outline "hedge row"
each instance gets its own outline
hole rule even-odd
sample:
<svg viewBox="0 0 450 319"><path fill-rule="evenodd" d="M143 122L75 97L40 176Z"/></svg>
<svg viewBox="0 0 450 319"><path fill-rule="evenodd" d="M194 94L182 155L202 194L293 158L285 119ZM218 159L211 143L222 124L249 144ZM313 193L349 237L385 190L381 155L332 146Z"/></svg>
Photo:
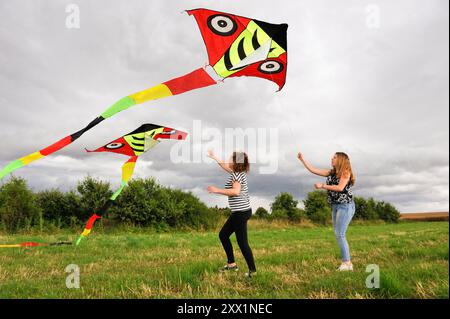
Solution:
<svg viewBox="0 0 450 319"><path fill-rule="evenodd" d="M300 221L308 219L315 223L328 224L331 222L331 207L327 200L327 194L323 191L313 191L308 194L306 199L303 201L304 209L298 208L299 202L295 200L291 194L287 193L282 193L277 196L271 206L271 213L261 207L257 209L256 216L263 219L287 219L294 222ZM382 220L388 222L398 222L400 215L399 211L391 204L381 201L375 201L373 198L367 199L360 197L355 197L355 205L356 207L354 219L363 220Z"/></svg>
<svg viewBox="0 0 450 319"><path fill-rule="evenodd" d="M112 194L111 184L88 177L79 183L75 190L64 192L57 190L48 190L36 193L29 189L25 180L18 178L14 178L0 187L0 221L2 229L12 232L38 226L42 228L52 225L58 228L71 227L81 227L93 213L98 213L105 202ZM130 182L108 213L108 223L115 223L164 229L177 228L208 229L216 228L222 216L226 216L231 213L229 209L209 208L195 196L191 193L161 186L152 179L137 179ZM331 222L331 208L326 199L326 193L322 191L315 191L308 194L307 198L303 201L304 209L298 208L298 203L290 193L282 193L277 196L271 206L271 213L260 207L256 212L256 217L264 219L286 219L293 222L298 222L308 219L315 223L326 224ZM362 220L375 220L379 219L389 222L397 222L400 216L396 208L388 203L358 197L355 198L356 208L355 218Z"/></svg>
<svg viewBox="0 0 450 319"><path fill-rule="evenodd" d="M13 178L7 183L0 187L0 222L4 230L12 232L46 224L60 228L67 227L79 227L84 224L91 215L98 212L112 193L109 183L88 177L78 184L76 190L65 192L58 190L50 190L34 193L29 189L25 180L18 178ZM160 228L179 228L186 227L196 229L206 229L215 228L220 219L217 210L209 208L191 193L165 187L156 183L154 179L136 179L131 182L108 212L108 223L123 223L135 226L140 226Z"/></svg>

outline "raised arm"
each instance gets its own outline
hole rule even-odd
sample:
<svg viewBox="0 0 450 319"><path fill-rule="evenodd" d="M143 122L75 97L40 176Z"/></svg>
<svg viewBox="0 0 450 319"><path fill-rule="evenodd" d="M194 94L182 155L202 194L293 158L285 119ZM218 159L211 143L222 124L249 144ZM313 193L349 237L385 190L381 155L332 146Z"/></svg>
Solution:
<svg viewBox="0 0 450 319"><path fill-rule="evenodd" d="M326 169L322 169L316 168L309 164L304 158L302 153L298 153L298 156L297 156L301 163L304 165L307 170L316 175L320 176L327 177L330 175L331 171Z"/></svg>
<svg viewBox="0 0 450 319"><path fill-rule="evenodd" d="M217 162L221 168L225 170L226 172L231 173L232 171L228 164L229 163L226 163L221 159L215 156L215 155L212 150L209 150L208 153L208 157L209 157Z"/></svg>

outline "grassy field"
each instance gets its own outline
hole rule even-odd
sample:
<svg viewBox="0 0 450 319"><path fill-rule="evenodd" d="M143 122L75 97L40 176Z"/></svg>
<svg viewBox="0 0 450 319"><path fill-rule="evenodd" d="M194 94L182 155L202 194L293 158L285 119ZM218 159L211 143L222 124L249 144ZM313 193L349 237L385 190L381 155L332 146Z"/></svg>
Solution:
<svg viewBox="0 0 450 319"><path fill-rule="evenodd" d="M215 232L194 232L160 233L139 231L101 234L95 233L79 247L49 247L0 249L0 298L449 298L449 224L445 222L404 222L394 225L381 224L377 225L351 224L348 236L356 269L353 273L340 273L335 270L339 263L339 254L331 227L304 227L265 223L255 220L250 225L250 240L259 270L257 278L244 279L245 264L240 252L235 253L241 268L239 273L219 274L216 270L224 264L224 254ZM10 243L33 240L48 241L74 239L74 235L61 233L56 235L10 236L0 236L0 243ZM381 287L377 289L366 289L366 267L370 264L379 264L381 276ZM81 289L67 289L65 267L70 264L76 264L80 267Z"/></svg>

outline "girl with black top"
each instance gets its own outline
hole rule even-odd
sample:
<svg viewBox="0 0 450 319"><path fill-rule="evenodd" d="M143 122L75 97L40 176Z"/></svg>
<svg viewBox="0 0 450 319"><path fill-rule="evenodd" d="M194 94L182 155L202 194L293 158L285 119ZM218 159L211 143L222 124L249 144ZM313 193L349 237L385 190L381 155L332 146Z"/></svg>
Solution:
<svg viewBox="0 0 450 319"><path fill-rule="evenodd" d="M332 217L334 230L337 241L340 248L342 259L342 263L338 269L340 271L353 271L353 265L350 256L350 252L348 243L346 239L346 232L351 221L355 213L355 204L353 198L352 186L356 183L348 155L339 151L333 157L331 161L332 169L319 169L312 166L304 160L302 152L298 154L298 158L308 171L314 174L321 176L326 177L326 183L316 183L314 188L327 190L327 195L328 201L331 205L332 209Z"/></svg>
<svg viewBox="0 0 450 319"><path fill-rule="evenodd" d="M232 213L224 225L219 234L220 239L228 259L227 265L222 268L220 272L231 271L237 271L238 267L235 261L232 244L229 237L235 232L239 247L248 265L249 271L245 276L250 277L256 274L256 268L252 251L248 243L247 224L252 215L252 211L249 198L247 180L247 176L250 166L247 154L242 152L234 152L231 157L228 164L216 157L212 151L208 151L208 156L216 161L222 169L229 173L229 177L223 190L213 186L207 188L208 192L221 195L228 196L228 200Z"/></svg>

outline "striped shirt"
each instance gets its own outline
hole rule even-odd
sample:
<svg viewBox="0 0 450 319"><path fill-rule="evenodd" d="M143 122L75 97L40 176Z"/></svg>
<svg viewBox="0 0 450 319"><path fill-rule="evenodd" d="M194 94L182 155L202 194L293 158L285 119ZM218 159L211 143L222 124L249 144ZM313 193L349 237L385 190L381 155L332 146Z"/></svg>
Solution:
<svg viewBox="0 0 450 319"><path fill-rule="evenodd" d="M239 182L241 186L241 190L239 196L228 196L228 200L231 211L234 212L245 211L251 209L248 191L247 178L247 174L244 172L231 172L229 178L225 185L225 189L231 189L234 182Z"/></svg>

